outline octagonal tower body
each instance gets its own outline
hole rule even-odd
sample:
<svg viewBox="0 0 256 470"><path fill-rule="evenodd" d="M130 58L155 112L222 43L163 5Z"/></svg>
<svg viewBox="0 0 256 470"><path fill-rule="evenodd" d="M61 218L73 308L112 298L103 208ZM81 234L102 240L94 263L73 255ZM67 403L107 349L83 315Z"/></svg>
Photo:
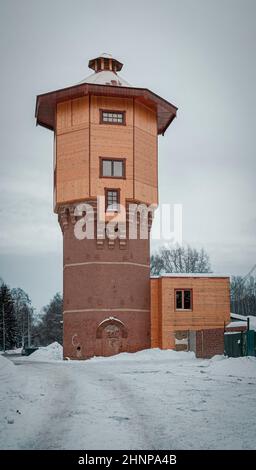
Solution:
<svg viewBox="0 0 256 470"><path fill-rule="evenodd" d="M135 214L138 238L130 239L130 204L158 205L158 175L157 138L159 133L164 133L176 114L177 108L147 89L132 87L116 73L122 68L122 64L108 55L104 54L88 62L94 73L78 85L38 96L36 110L37 123L54 131L55 140L54 163L54 209L57 214L63 234L63 317L64 335L63 339L64 357L84 359L97 355L110 355L125 351L133 352L150 347L150 254L149 237L141 239L139 235L141 222L140 216ZM94 229L94 238L77 237L76 227L82 227L83 221L91 219ZM99 205L96 199L101 196L101 228L110 221L121 224L109 235L105 230L97 231L97 220L99 216ZM151 224L151 212L147 220L149 233ZM87 211L85 204L89 204L93 211ZM126 208L126 213L120 210L119 204Z"/></svg>

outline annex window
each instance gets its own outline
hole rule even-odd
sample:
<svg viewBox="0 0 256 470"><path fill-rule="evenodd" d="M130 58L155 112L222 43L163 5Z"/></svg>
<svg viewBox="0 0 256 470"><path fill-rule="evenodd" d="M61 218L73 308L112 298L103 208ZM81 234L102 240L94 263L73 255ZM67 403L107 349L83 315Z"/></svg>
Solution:
<svg viewBox="0 0 256 470"><path fill-rule="evenodd" d="M121 159L109 159L101 158L100 161L100 176L103 177L121 178L125 178L125 160Z"/></svg>
<svg viewBox="0 0 256 470"><path fill-rule="evenodd" d="M175 293L175 300L176 310L192 310L192 290L190 289L184 289L180 290L176 290Z"/></svg>
<svg viewBox="0 0 256 470"><path fill-rule="evenodd" d="M106 196L106 211L111 212L118 212L119 210L119 190L113 189L106 189L105 198Z"/></svg>
<svg viewBox="0 0 256 470"><path fill-rule="evenodd" d="M104 110L100 110L100 123L103 124L110 124L125 125L125 112L123 111Z"/></svg>

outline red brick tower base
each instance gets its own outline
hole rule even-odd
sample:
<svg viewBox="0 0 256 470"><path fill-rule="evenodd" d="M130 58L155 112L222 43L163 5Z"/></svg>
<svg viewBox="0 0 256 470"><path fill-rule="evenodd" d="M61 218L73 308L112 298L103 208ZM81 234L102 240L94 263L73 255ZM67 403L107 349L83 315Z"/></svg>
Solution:
<svg viewBox="0 0 256 470"><path fill-rule="evenodd" d="M149 239L123 240L117 239L113 241L107 238L99 242L97 239L89 239L78 240L74 234L74 226L77 220L73 213L73 208L65 206L59 212L59 220L63 233L63 290L64 294L63 317L64 334L63 339L63 352L64 358L77 359L85 359L95 356L109 356L122 352L133 352L150 347L150 266Z"/></svg>

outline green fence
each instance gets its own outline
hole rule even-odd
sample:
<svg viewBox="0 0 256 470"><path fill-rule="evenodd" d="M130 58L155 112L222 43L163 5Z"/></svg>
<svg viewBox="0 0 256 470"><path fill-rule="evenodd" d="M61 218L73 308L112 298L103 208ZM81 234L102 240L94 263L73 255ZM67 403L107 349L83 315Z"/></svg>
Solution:
<svg viewBox="0 0 256 470"><path fill-rule="evenodd" d="M230 357L251 356L256 356L256 332L252 330L249 330L244 332L240 332L224 333L224 354Z"/></svg>

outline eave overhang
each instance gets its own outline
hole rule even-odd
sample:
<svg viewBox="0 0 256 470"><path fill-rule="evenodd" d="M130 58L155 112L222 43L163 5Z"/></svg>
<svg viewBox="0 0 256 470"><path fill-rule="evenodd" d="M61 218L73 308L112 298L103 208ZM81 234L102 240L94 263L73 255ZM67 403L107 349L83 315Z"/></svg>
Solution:
<svg viewBox="0 0 256 470"><path fill-rule="evenodd" d="M37 96L35 115L37 124L51 130L55 130L56 114L56 105L61 102L89 95L116 97L127 98L133 98L154 109L157 114L157 123L158 133L163 135L175 117L178 108L172 104L146 88L139 88L119 86L91 84L84 83L78 85L43 94Z"/></svg>

